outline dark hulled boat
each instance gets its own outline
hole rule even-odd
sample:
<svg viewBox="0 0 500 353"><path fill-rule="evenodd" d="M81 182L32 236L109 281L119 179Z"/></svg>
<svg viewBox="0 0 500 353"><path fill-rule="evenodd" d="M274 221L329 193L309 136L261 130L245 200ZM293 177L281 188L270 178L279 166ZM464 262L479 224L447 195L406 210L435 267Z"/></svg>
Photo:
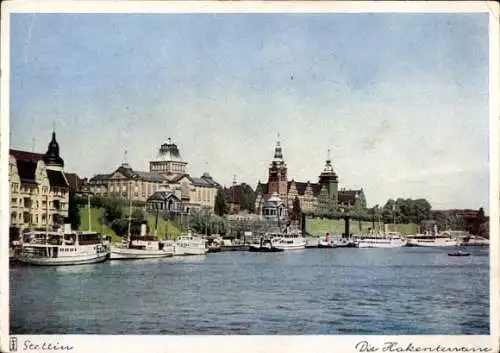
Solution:
<svg viewBox="0 0 500 353"><path fill-rule="evenodd" d="M278 248L273 245L272 240L268 239L260 239L260 243L253 243L249 245L248 250L250 252L283 252L284 250L285 249Z"/></svg>

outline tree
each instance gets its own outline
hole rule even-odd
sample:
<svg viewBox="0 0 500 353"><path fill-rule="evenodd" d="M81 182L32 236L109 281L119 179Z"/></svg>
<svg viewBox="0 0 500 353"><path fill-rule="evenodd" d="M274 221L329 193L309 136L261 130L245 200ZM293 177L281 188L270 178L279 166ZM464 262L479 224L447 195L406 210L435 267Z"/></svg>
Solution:
<svg viewBox="0 0 500 353"><path fill-rule="evenodd" d="M391 223L393 222L393 218L394 212L396 205L395 201L393 199L389 199L384 206L382 210L382 216L384 223Z"/></svg>
<svg viewBox="0 0 500 353"><path fill-rule="evenodd" d="M130 217L136 221L141 222L146 220L145 214L141 209L137 208L135 208L132 213Z"/></svg>
<svg viewBox="0 0 500 353"><path fill-rule="evenodd" d="M301 216L301 210L300 201L298 197L296 196L293 201L292 207L292 211L291 218L294 220L299 220Z"/></svg>
<svg viewBox="0 0 500 353"><path fill-rule="evenodd" d="M422 222L421 221L430 219L431 217L430 213L431 211L431 206L429 202L425 199L418 199L414 201L415 210L415 214L417 221L418 222Z"/></svg>
<svg viewBox="0 0 500 353"><path fill-rule="evenodd" d="M229 212L229 208L225 195L224 191L220 188L219 188L216 195L215 200L214 210L217 215L221 216L225 215Z"/></svg>
<svg viewBox="0 0 500 353"><path fill-rule="evenodd" d="M109 225L110 227L117 235L122 236L126 235L128 231L128 221L124 219L113 219L115 220L111 221Z"/></svg>
<svg viewBox="0 0 500 353"><path fill-rule="evenodd" d="M105 210L104 215L104 217L108 224L112 222L117 219L121 219L123 215L123 212L124 200L117 198L107 198L102 200L102 206Z"/></svg>
<svg viewBox="0 0 500 353"><path fill-rule="evenodd" d="M64 221L71 224L71 228L76 230L79 229L81 223L79 205L79 201L74 191L70 190L69 194L68 211L68 217Z"/></svg>
<svg viewBox="0 0 500 353"><path fill-rule="evenodd" d="M248 211L253 213L255 210L255 200L256 198L255 193L252 188L248 185L243 183L242 185L241 183L241 190L240 209L243 210L248 210Z"/></svg>

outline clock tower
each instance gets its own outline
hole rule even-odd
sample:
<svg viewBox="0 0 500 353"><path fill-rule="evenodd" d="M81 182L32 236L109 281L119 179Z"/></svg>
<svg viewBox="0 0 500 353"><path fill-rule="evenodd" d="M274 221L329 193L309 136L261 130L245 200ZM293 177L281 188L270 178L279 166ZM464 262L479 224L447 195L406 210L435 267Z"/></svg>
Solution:
<svg viewBox="0 0 500 353"><path fill-rule="evenodd" d="M282 149L279 137L279 133L277 140L274 153L274 157L271 163L269 168L268 181L268 188L267 193L271 195L276 192L280 198L285 199L287 195L287 167L283 157Z"/></svg>

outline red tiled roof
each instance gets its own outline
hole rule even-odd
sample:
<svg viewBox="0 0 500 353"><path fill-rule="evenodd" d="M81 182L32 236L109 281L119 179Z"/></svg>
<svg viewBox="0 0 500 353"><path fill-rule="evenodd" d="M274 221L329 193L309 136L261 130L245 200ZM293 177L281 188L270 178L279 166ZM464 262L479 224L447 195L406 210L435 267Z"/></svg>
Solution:
<svg viewBox="0 0 500 353"><path fill-rule="evenodd" d="M36 162L43 159L44 155L42 154L24 151L11 149L10 148L9 152L16 160L29 161L36 161Z"/></svg>
<svg viewBox="0 0 500 353"><path fill-rule="evenodd" d="M76 173L68 173L64 172L65 176L69 184L69 187L73 190L79 190L81 185L81 180Z"/></svg>

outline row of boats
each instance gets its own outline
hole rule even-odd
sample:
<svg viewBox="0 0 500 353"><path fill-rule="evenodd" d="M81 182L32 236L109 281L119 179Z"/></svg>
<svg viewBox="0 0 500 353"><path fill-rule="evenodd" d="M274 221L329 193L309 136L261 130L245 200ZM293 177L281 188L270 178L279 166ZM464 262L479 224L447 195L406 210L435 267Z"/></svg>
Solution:
<svg viewBox="0 0 500 353"><path fill-rule="evenodd" d="M193 255L202 255L214 250L214 246L208 244L206 240L189 232L174 240L160 241L156 236L143 234L131 236L119 243L111 243L110 238L97 232L63 230L58 231L32 231L24 233L19 241L11 249L11 258L22 263L37 265L70 265L94 263L111 260L141 259ZM281 234L266 234L254 239L243 247L234 246L235 249L247 249L251 252L278 252L311 248L396 248L405 246L428 247L459 247L458 251L448 254L452 256L466 256L469 254L459 248L465 245L490 245L487 239L471 236L455 236L448 232L404 236L398 233L388 233L380 235L355 235L348 237L333 237L328 233L323 237L305 237L299 232L289 232Z"/></svg>
<svg viewBox="0 0 500 353"><path fill-rule="evenodd" d="M24 263L35 265L71 265L95 263L111 260L142 259L192 255L202 255L208 252L205 240L189 234L181 236L176 241L160 241L157 237L149 235L131 236L119 243L111 243L110 238L97 232L63 231L32 231L23 234L22 239L11 248L11 259Z"/></svg>
<svg viewBox="0 0 500 353"><path fill-rule="evenodd" d="M470 236L454 236L448 232L444 232L433 234L421 234L405 236L395 232L377 235L373 234L369 235L355 235L348 237L331 237L328 232L325 237L310 237L306 238L298 234L282 235L278 234L262 237L250 245L250 251L259 252L276 252L288 250L294 250L306 248L337 248L341 247L360 248L397 248L406 246L423 247L449 247L472 246L489 246L489 241L483 238Z"/></svg>

